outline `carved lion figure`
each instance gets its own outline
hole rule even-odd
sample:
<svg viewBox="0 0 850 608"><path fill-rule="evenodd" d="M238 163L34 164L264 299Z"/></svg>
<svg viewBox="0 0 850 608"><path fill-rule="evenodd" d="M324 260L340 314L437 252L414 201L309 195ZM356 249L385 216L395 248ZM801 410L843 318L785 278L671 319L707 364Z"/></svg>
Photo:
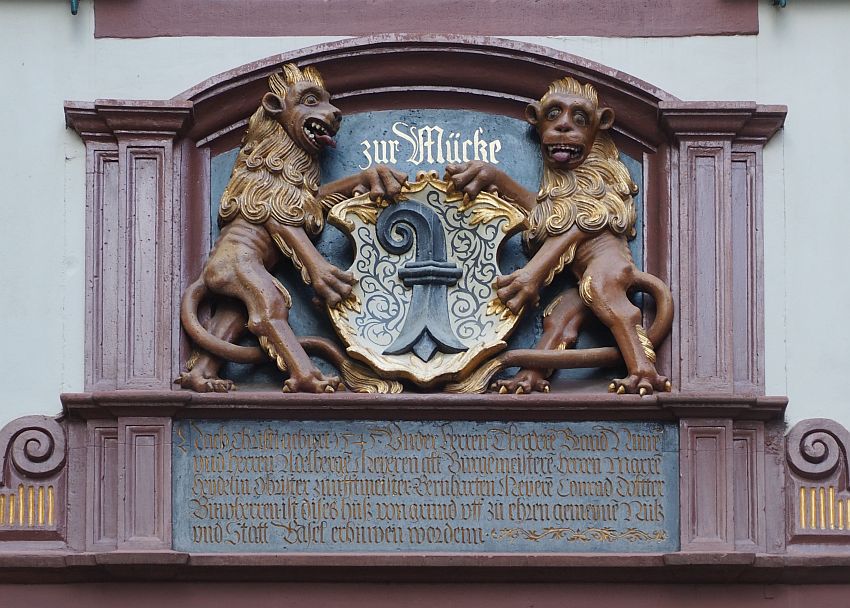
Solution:
<svg viewBox="0 0 850 608"><path fill-rule="evenodd" d="M343 386L338 376L325 376L314 366L288 323L291 297L271 272L283 256L289 258L318 296L333 308L348 299L355 278L322 258L309 238L321 232L326 210L336 202L368 190L371 197L396 197L407 177L382 166L321 186L317 156L325 146L333 146L342 115L332 103L319 73L312 66L302 70L293 64L286 64L282 73L269 77L270 89L251 118L228 184L222 196L219 213L220 234L198 279L186 289L181 304L181 322L197 348L176 383L200 392L232 390L232 382L217 376L223 359L244 363L261 361L264 357L260 349L233 344L247 330L257 336L261 347L288 376L283 391L334 392ZM198 319L198 306L203 299L212 299L212 314L205 328Z"/></svg>
<svg viewBox="0 0 850 608"><path fill-rule="evenodd" d="M497 280L497 297L514 315L538 303L540 290L567 266L578 279L578 286L562 293L544 310L544 332L535 349L548 351L572 348L589 310L611 330L628 370L628 377L612 381L610 391L642 394L672 390L670 381L656 372L654 347L668 334L672 323L672 296L661 280L636 268L626 241L635 236L636 213L632 196L638 192L607 131L614 124L614 110L599 106L595 88L567 77L552 83L544 97L526 108L526 119L538 130L544 167L541 187L536 197L491 165L478 162L447 166L446 171L455 188L474 198L481 190L496 190L528 211L528 229L523 236L533 256L526 266ZM549 391L546 379L553 371L534 367L521 370L517 376L495 383L500 392ZM641 312L628 298L632 291L649 292L656 303L656 319L648 332L641 324ZM586 367L611 358L575 351L576 357L549 356L554 367ZM512 359L523 359L518 352ZM538 361L547 357L531 357Z"/></svg>

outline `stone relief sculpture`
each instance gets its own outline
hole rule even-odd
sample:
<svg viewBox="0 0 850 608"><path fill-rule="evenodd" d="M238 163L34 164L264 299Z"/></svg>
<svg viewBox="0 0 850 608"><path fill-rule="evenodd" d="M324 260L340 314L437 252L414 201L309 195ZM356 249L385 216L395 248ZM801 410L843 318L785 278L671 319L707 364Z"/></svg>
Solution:
<svg viewBox="0 0 850 608"><path fill-rule="evenodd" d="M648 554L631 576L668 580L672 569L697 581L727 572L736 580L799 578L828 559L843 560L850 533L845 430L826 421L809 421L784 440L786 398L764 396L761 260L762 147L784 120L784 107L740 103L685 101L601 65L510 41L405 37L340 42L286 55L299 69L275 56L212 78L170 100L106 100L66 103L66 117L86 144L87 231L86 392L62 394L63 416L21 418L0 431L0 538L11 578L77 580L165 573L186 578L246 574L277 581L283 571L315 578L349 569L380 577L367 553L416 573L424 559L461 580L484 576L480 555L520 580L543 573L559 581L584 576L574 565L602 560L628 573L636 553ZM677 332L652 361L672 321L671 292L643 271L644 257L676 279ZM201 395L189 391L231 391L235 384L270 387L263 393ZM600 90L563 78L537 101L554 74L582 74ZM222 231L209 251L207 209ZM659 193L645 208L633 182ZM337 393L345 391L401 392L396 398ZM182 288L184 337L174 331ZM177 352L190 364L175 386ZM310 65L322 67L336 103ZM671 374L678 393L638 397L668 389ZM340 122L336 104L357 113ZM258 554L270 555L257 575ZM801 549L821 561L800 561ZM490 391L489 396L446 395Z"/></svg>
<svg viewBox="0 0 850 608"><path fill-rule="evenodd" d="M544 165L541 187L536 197L492 165L476 162L446 167L452 184L473 199L483 190L496 190L523 207L529 214L524 238L533 257L525 267L497 281L498 297L514 315L537 304L540 290L565 268L571 269L579 281L578 289L569 289L549 305L544 314L544 333L536 348L543 350L571 348L576 342L580 328L590 310L612 331L630 375L609 384L611 392L644 394L672 390L670 381L656 372L654 346L670 332L673 314L672 299L669 289L659 279L636 268L626 241L635 236L636 213L632 196L638 192L607 131L615 122L612 109L599 106L596 89L567 77L552 83L541 100L526 107L526 119L538 132ZM524 369L516 377L496 382L499 392L548 391L547 372L539 368ZM641 324L641 312L627 297L632 289L650 292L657 306L656 320L648 332Z"/></svg>
<svg viewBox="0 0 850 608"><path fill-rule="evenodd" d="M324 146L333 146L342 113L333 105L317 70L286 64L281 75L273 74L269 80L270 90L251 119L230 180L221 201L219 220L222 230L199 277L184 293L181 305L181 320L187 332L199 347L176 382L197 391L229 391L233 383L217 376L222 357L236 362L258 362L264 358L257 349L232 344L247 329L258 337L261 347L288 376L283 391L333 392L343 385L339 377L324 375L315 367L287 322L292 298L270 272L283 255L289 258L322 300L335 307L350 295L354 278L328 262L316 251L309 237L322 231L325 210L359 190L368 190L373 198L397 196L405 177L385 167L374 168L347 179L320 187L317 155ZM207 328L197 320L198 303L209 294L217 295Z"/></svg>
<svg viewBox="0 0 850 608"><path fill-rule="evenodd" d="M655 370L655 347L669 332L673 316L671 292L659 279L636 268L626 242L635 235L636 212L632 196L638 191L607 132L614 123L613 110L599 106L595 89L568 77L553 83L540 101L529 105L525 115L540 137L544 169L540 191L536 196L491 164L480 161L447 165L443 181L433 172L421 172L411 184L402 173L382 165L320 187L317 157L324 146L332 145L341 119L316 71L288 65L269 81L272 90L252 117L219 211L222 231L199 278L185 292L181 307L182 325L198 347L177 382L196 391L228 391L234 385L217 374L222 361L257 362L268 356L288 375L283 391L333 392L347 386L356 391L400 392L405 382L423 389L483 393L489 386L501 393L549 392L548 376L557 368L598 367L625 361L628 375L609 384L611 392L644 394L671 390L671 382ZM290 259L306 284L313 285L347 351L326 339L296 336L287 321L292 298L270 272L282 255ZM537 306L540 291L565 269L573 271L580 284L560 294L544 311L544 332L534 349L504 350L519 317ZM347 234L354 248L354 262L346 272L321 257L309 238L321 232L326 219ZM522 229L531 260L522 268L504 277L497 262L504 239ZM590 311L611 330L618 347L571 350ZM647 331L641 323L642 313L628 298L632 291L649 292L656 305L655 320ZM344 378L323 375L310 361L308 351L330 359ZM213 310L206 327L198 320L198 303L214 295ZM246 327L258 338L262 350L234 344ZM490 383L495 373L512 366L523 367L516 376Z"/></svg>

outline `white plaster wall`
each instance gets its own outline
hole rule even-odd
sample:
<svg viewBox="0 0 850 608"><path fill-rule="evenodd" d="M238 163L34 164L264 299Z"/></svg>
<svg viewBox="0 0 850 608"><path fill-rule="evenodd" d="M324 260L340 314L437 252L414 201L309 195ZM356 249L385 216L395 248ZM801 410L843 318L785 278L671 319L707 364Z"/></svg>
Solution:
<svg viewBox="0 0 850 608"><path fill-rule="evenodd" d="M94 40L92 0L82 0L79 15L73 18L64 0L5 0L0 7L0 300L0 424L24 414L59 412L59 392L82 390L84 318L84 148L77 136L64 128L63 101L103 98L168 98L214 74L269 55L326 41L331 38L198 38L134 40ZM759 36L658 39L520 38L580 55L642 78L684 99L726 99L788 104L787 128L768 145L765 155L765 266L768 393L789 395L788 421L818 416L835 418L850 427L850 412L843 382L850 359L850 327L843 312L850 307L850 290L844 266L850 206L840 199L850 166L850 121L843 115L845 99L850 98L850 43L843 34L850 30L850 7L831 0L790 0L788 8L780 10L761 0Z"/></svg>

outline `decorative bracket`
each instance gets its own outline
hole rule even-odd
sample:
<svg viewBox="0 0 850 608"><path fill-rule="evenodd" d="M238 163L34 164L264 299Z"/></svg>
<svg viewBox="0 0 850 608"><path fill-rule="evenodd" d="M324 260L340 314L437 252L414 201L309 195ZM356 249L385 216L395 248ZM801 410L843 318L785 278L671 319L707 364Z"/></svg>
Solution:
<svg viewBox="0 0 850 608"><path fill-rule="evenodd" d="M847 450L850 445L850 432L837 422L827 419L812 419L799 422L789 433L787 439L787 460L789 465L786 492L788 507L789 544L828 544L832 546L839 544L850 544L850 485L848 481L848 469Z"/></svg>

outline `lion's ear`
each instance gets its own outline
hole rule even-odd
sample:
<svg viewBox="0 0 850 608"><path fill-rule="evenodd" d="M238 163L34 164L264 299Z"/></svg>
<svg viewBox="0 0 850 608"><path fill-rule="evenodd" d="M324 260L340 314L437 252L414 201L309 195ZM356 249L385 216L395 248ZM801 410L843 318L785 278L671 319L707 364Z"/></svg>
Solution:
<svg viewBox="0 0 850 608"><path fill-rule="evenodd" d="M283 99L274 93L268 92L262 97L262 104L266 113L275 118L283 112Z"/></svg>
<svg viewBox="0 0 850 608"><path fill-rule="evenodd" d="M525 113L526 121L530 124L534 126L538 125L539 119L539 103L534 102L527 105L525 109Z"/></svg>
<svg viewBox="0 0 850 608"><path fill-rule="evenodd" d="M610 108L600 108L597 112L599 123L599 130L605 130L609 129L613 125L615 116L614 111Z"/></svg>

